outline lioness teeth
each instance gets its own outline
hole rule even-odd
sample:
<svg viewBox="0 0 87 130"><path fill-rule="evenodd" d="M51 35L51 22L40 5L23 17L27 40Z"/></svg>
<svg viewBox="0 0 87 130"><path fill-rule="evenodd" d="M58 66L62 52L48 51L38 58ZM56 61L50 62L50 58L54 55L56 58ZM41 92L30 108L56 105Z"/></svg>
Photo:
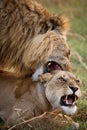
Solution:
<svg viewBox="0 0 87 130"><path fill-rule="evenodd" d="M65 97L66 104L68 104L68 96Z"/></svg>
<svg viewBox="0 0 87 130"><path fill-rule="evenodd" d="M76 105L76 102L78 98L77 96L73 94L74 95L66 95L61 97L61 101L62 105L69 106L70 106Z"/></svg>
<svg viewBox="0 0 87 130"><path fill-rule="evenodd" d="M73 103L74 106L75 102L75 100Z"/></svg>
<svg viewBox="0 0 87 130"><path fill-rule="evenodd" d="M68 97L67 95L66 98L66 102L68 98Z"/></svg>
<svg viewBox="0 0 87 130"><path fill-rule="evenodd" d="M77 97L75 95L75 103L77 101Z"/></svg>
<svg viewBox="0 0 87 130"><path fill-rule="evenodd" d="M75 102L75 97L73 97L75 96L71 97L67 95L65 99L66 99L66 104L74 104Z"/></svg>

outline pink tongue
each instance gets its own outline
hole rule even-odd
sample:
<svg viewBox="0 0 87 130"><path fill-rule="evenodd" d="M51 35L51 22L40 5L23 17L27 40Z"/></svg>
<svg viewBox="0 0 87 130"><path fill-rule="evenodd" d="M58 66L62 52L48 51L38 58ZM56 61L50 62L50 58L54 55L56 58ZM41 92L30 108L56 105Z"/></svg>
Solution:
<svg viewBox="0 0 87 130"><path fill-rule="evenodd" d="M68 104L72 104L73 102L73 100L69 98L68 101L67 99Z"/></svg>

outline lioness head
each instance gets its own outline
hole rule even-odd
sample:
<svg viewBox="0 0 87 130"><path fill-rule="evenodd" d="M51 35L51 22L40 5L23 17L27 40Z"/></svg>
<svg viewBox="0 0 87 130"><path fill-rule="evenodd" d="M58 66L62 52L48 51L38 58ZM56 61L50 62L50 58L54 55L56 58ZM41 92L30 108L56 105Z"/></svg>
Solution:
<svg viewBox="0 0 87 130"><path fill-rule="evenodd" d="M1 91L0 98L0 117L3 119L8 120L9 123L16 123L20 121L22 120L20 119L28 119L41 114L46 111L48 111L54 109L59 109L63 110L66 114L73 114L76 112L77 108L77 107L76 103L81 94L79 84L80 84L79 82L72 73L65 71L60 71L56 74L46 73L39 75L39 81L35 82L36 81L32 81L31 77L19 78L15 77L11 75L1 74L0 72L0 93Z"/></svg>
<svg viewBox="0 0 87 130"><path fill-rule="evenodd" d="M80 82L77 78L76 80L76 78L72 73L64 71L59 71L59 73L58 73L53 76L49 74L44 74L41 76L40 77L40 78L42 82L48 80L50 80L45 83L46 90L45 88L45 91L46 97L50 104L52 105L53 109L57 108L61 108L66 114L71 114L71 115L75 113L77 109L77 100L81 95L80 86L79 88Z"/></svg>

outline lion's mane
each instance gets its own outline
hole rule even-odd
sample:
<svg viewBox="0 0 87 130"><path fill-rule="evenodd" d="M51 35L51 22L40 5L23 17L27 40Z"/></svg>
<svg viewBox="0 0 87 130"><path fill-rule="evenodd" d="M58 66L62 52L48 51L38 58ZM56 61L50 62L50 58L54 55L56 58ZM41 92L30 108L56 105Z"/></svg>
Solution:
<svg viewBox="0 0 87 130"><path fill-rule="evenodd" d="M0 1L0 68L9 68L13 67L18 73L23 74L29 71L30 70L34 70L38 63L39 63L46 60L55 48L54 42L58 43L58 37L57 39L58 33L63 36L67 32L68 28L67 20L61 16L53 15L52 15L43 7L35 1L33 0L13 0L15 1L9 0L2 0L4 1ZM37 40L36 41L36 42L33 41Z"/></svg>

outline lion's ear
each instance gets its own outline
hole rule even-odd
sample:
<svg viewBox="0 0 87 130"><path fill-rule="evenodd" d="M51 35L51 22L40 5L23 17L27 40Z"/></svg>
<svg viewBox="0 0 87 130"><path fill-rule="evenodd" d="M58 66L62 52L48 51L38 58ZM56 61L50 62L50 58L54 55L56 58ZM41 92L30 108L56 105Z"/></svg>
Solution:
<svg viewBox="0 0 87 130"><path fill-rule="evenodd" d="M64 34L68 34L67 33L70 29L70 24L69 20L66 16L62 15L59 15L60 23L62 30L64 33Z"/></svg>
<svg viewBox="0 0 87 130"><path fill-rule="evenodd" d="M65 36L70 29L70 24L68 18L61 14L59 15L53 15L50 19L51 29L53 30L57 30L60 34L62 32Z"/></svg>
<svg viewBox="0 0 87 130"><path fill-rule="evenodd" d="M53 75L49 73L47 73L39 75L39 81L43 83L48 81L52 79Z"/></svg>

